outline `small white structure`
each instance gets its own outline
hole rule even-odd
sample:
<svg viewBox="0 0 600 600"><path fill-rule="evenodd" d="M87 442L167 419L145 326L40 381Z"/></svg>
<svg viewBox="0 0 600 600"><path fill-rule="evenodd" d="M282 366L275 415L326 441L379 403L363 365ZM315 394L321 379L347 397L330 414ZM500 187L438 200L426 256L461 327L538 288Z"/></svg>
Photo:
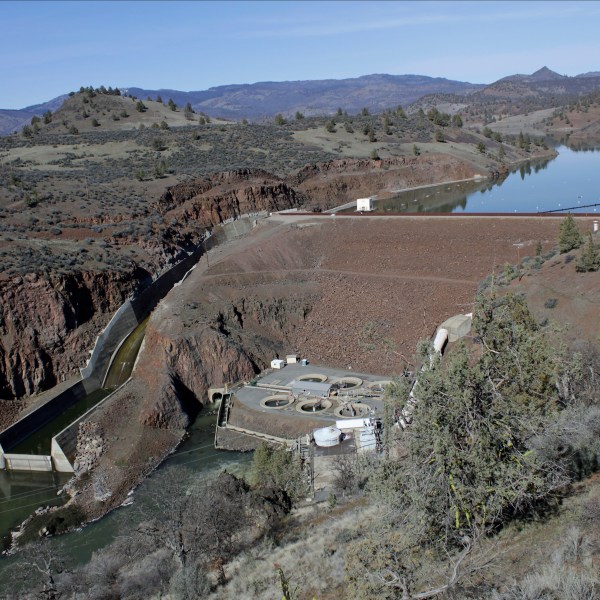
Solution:
<svg viewBox="0 0 600 600"><path fill-rule="evenodd" d="M373 211L373 197L369 197L367 198L361 198L357 199L357 206L356 211L358 212L369 211Z"/></svg>
<svg viewBox="0 0 600 600"><path fill-rule="evenodd" d="M273 359L271 362L271 368L276 369L280 369L286 366L286 361L281 359Z"/></svg>
<svg viewBox="0 0 600 600"><path fill-rule="evenodd" d="M360 428L359 439L359 451L375 451L377 446L376 442L375 427L370 425L361 429Z"/></svg>
<svg viewBox="0 0 600 600"><path fill-rule="evenodd" d="M594 220L593 223L593 233L598 232L599 228L599 222L598 220Z"/></svg>
<svg viewBox="0 0 600 600"><path fill-rule="evenodd" d="M340 429L331 426L324 428L318 429L313 431L313 437L317 446L324 447L330 447L338 445L340 441L342 433Z"/></svg>
<svg viewBox="0 0 600 600"><path fill-rule="evenodd" d="M433 342L434 349L437 353L441 353L448 339L449 335L448 330L444 328L440 328L437 332Z"/></svg>
<svg viewBox="0 0 600 600"><path fill-rule="evenodd" d="M289 364L295 364L297 363L299 358L297 354L288 354L290 355L286 355L286 363Z"/></svg>
<svg viewBox="0 0 600 600"><path fill-rule="evenodd" d="M343 429L360 429L371 426L371 419L368 417L364 418L358 418L350 419L336 420L336 427Z"/></svg>

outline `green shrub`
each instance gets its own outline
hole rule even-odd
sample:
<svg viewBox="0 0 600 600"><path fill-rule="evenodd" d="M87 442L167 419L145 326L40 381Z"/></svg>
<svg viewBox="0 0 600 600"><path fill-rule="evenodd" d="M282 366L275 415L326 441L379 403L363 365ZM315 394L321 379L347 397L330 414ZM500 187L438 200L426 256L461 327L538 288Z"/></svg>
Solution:
<svg viewBox="0 0 600 600"><path fill-rule="evenodd" d="M569 214L560 225L558 241L559 250L561 253L565 253L580 247L583 241L581 234L576 224L572 214Z"/></svg>

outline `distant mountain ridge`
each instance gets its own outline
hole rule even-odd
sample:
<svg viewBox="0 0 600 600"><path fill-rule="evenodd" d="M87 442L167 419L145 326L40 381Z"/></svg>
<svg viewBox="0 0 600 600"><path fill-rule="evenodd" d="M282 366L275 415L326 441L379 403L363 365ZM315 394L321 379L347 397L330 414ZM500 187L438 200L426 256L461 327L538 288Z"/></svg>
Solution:
<svg viewBox="0 0 600 600"><path fill-rule="evenodd" d="M496 83L508 81L518 81L532 83L530 82L560 80L569 79L568 76L561 75L545 66L530 75L520 74L511 75L500 79ZM581 75L576 76L581 78Z"/></svg>
<svg viewBox="0 0 600 600"><path fill-rule="evenodd" d="M148 96L155 98L159 95L165 102L170 98L180 106L190 102L195 111L228 118L266 118L280 112L291 116L297 111L309 115L334 113L339 107L351 113L358 112L364 107L376 112L399 104L406 105L429 93L445 93L468 94L484 87L485 85L417 75L399 75L373 74L357 78L274 82L221 86L202 91L182 92L174 90L153 90L134 87L128 89L128 93L144 98Z"/></svg>
<svg viewBox="0 0 600 600"><path fill-rule="evenodd" d="M165 103L170 97L178 106L184 106L189 102L196 112L204 112L210 116L237 119L247 118L257 120L271 118L278 113L293 116L297 110L308 116L313 115L333 114L339 108L355 114L365 107L375 112L398 105L408 106L423 97L439 94L472 99L479 97L513 98L546 96L559 102L561 98L587 93L600 87L600 71L587 72L573 77L558 74L546 66L529 75L517 74L505 77L491 84L478 84L421 75L370 74L356 78L235 84L220 86L198 91L185 91L165 89L123 88L123 92L145 99L149 96L155 99L160 96ZM3 135L19 129L34 117L48 110L55 111L66 98L66 94L46 102L17 110L0 110L0 134Z"/></svg>

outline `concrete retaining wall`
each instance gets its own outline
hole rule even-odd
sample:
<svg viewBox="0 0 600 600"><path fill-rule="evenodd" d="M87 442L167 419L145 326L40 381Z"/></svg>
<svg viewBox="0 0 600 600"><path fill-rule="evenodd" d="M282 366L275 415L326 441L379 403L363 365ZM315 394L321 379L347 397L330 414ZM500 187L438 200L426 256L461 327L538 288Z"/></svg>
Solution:
<svg viewBox="0 0 600 600"><path fill-rule="evenodd" d="M132 306L131 300L127 300L115 313L108 324L98 337L90 358L86 366L80 370L81 376L85 379L95 379L98 386L100 386L109 361L114 350L110 350L114 339L122 340L137 326L138 320L135 312Z"/></svg>
<svg viewBox="0 0 600 600"><path fill-rule="evenodd" d="M245 234L255 225L256 220L251 218L245 218L228 222L213 232L195 251L159 277L135 298L124 303L113 317L102 333L98 336L94 349L86 367L80 370L83 378L95 379L98 387L101 385L110 363L111 358L120 343L145 317L188 272L208 250L225 242Z"/></svg>
<svg viewBox="0 0 600 600"><path fill-rule="evenodd" d="M29 471L37 471L50 472L53 470L52 461L52 457L48 455L36 455L14 454L4 454L6 468L10 470Z"/></svg>
<svg viewBox="0 0 600 600"><path fill-rule="evenodd" d="M81 380L64 390L59 391L54 395L50 393L43 404L0 433L0 444L5 451L9 451L30 435L32 431L38 430L74 404L97 388L93 381Z"/></svg>
<svg viewBox="0 0 600 600"><path fill-rule="evenodd" d="M101 387L112 357L118 346L173 287L178 282L183 279L188 272L209 249L245 234L256 225L256 219L252 217L245 217L237 220L230 220L214 230L196 250L160 276L135 298L127 301L118 309L107 326L98 337L86 367L80 370L82 379L65 390L57 391L55 395L50 391L43 404L0 433L0 468L18 468L27 466L46 467L48 457L37 457L33 458L29 455L7 455L2 449L9 450L82 398ZM52 440L52 456L54 457L57 470L72 472L71 460L75 459L77 428L80 421L95 409L90 410ZM52 470L44 468L24 468L24 470Z"/></svg>
<svg viewBox="0 0 600 600"><path fill-rule="evenodd" d="M69 473L73 473L74 469L72 464L74 459L70 461L64 453L62 449L54 437L51 442L51 456L54 466L55 470L59 472Z"/></svg>

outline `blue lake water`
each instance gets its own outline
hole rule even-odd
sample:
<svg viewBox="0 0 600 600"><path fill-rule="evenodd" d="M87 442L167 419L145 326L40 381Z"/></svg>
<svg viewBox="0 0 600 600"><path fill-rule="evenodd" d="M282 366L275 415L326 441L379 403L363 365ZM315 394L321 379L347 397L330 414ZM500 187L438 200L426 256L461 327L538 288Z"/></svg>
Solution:
<svg viewBox="0 0 600 600"><path fill-rule="evenodd" d="M377 212L393 212L492 213L496 212L511 213L532 213L568 209L572 212L600 213L600 151L591 150L575 151L565 146L557 147L559 154L555 159L532 161L525 164L499 181L467 182L429 187L400 193L395 197L383 200L375 200L373 209ZM342 212L354 212L352 208Z"/></svg>

